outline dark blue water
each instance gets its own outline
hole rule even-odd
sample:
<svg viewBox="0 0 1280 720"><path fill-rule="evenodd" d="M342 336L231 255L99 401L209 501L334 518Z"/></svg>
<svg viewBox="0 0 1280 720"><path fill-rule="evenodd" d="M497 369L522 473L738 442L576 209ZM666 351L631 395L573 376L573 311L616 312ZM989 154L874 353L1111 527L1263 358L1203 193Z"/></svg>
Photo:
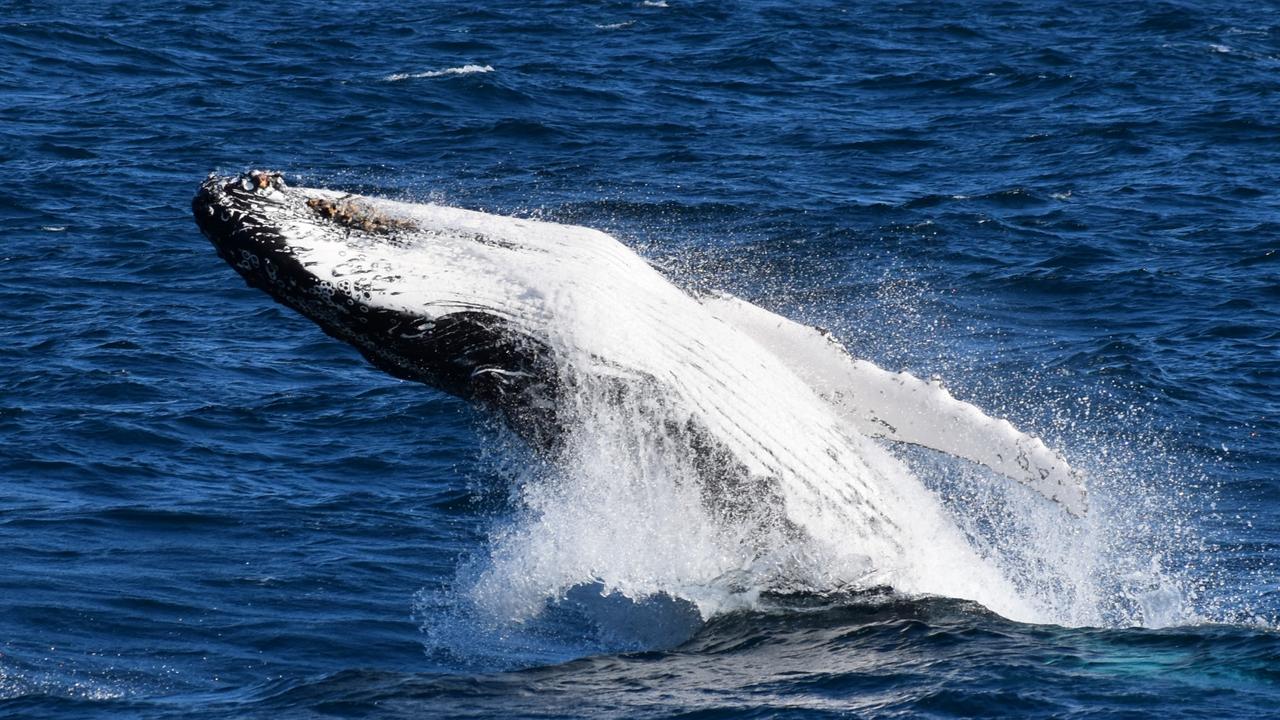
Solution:
<svg viewBox="0 0 1280 720"><path fill-rule="evenodd" d="M400 3L24 2L0 1L0 715L19 717L786 717L905 716L1272 717L1280 704L1280 119L1280 9L1272 3L932 2ZM303 182L605 228L690 287L724 288L834 331L856 352L890 367L944 375L955 393L1038 431L1095 474L1095 494L1129 512L1110 538L1176 581L1180 611L1171 623L1122 611L1140 595L1113 597L1115 627L1016 624L969 602L864 591L795 596L765 588L755 604L704 620L673 598L601 598L588 583L533 623L480 627L467 616L466 583L514 512L514 477L490 427L456 399L379 374L349 349L242 283L194 229L188 201L206 172L276 167Z"/></svg>

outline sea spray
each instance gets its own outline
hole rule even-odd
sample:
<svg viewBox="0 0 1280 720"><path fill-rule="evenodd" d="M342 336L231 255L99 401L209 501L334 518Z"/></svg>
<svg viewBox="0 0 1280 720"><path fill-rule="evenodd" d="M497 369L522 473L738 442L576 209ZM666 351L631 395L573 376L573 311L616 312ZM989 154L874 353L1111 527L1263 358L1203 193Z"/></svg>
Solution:
<svg viewBox="0 0 1280 720"><path fill-rule="evenodd" d="M906 595L944 595L972 599L1015 620L1073 626L1165 626L1200 621L1194 606L1196 591L1164 555L1176 542L1195 542L1190 527L1159 484L1176 472L1154 438L1114 432L1078 433L1080 447L1067 446L1085 467L1093 490L1088 517L1075 519L1029 490L972 464L920 448L896 447L896 458L878 443L854 435L844 438L876 475L893 480L886 504L909 518L906 529L885 530L911 539L900 557L871 559L835 531L829 536L760 531L759 526L728 523L699 483L691 447L653 420L665 407L652 395L636 394L623 399L615 392L580 384L574 395L567 451L558 464L529 465L518 477L508 476L516 489L515 510L494 525L489 556L456 601L473 604L488 621L510 630L567 601L580 606L584 595L629 600L639 612L655 598L679 598L694 604L702 617L757 607L761 594L780 592L816 594L887 585ZM620 617L616 602L609 606L613 623Z"/></svg>
<svg viewBox="0 0 1280 720"><path fill-rule="evenodd" d="M975 599L1009 616L1032 621L1044 620L969 545L906 467L872 440L852 433L838 433L839 452L849 458L848 466L835 465L825 481L839 488L847 473L862 473L861 483L876 482L875 516L854 496L840 499L848 505L832 509L787 505L774 480L744 487L709 489L685 427L691 415L676 396L662 396L660 386L635 380L642 391L620 392L615 377L562 380L572 391L567 400L565 446L556 463L530 463L514 478L516 509L494 527L488 561L470 580L465 597L489 623L527 623L588 585L600 596L624 596L639 605L662 595L692 602L704 618L727 611L752 607L761 592L815 593L889 585L907 593L948 595ZM823 417L829 412L820 397L801 391L788 396L806 402L806 410ZM779 442L779 454L798 440L784 423L768 441ZM765 382L751 386L755 395L765 398L778 387ZM564 363L566 374L588 362L587 357ZM557 347L562 358L575 349L566 343ZM772 378L787 389L785 369ZM1062 510L1036 499L1058 515ZM786 522L777 521L785 507ZM857 523L875 517L870 526Z"/></svg>

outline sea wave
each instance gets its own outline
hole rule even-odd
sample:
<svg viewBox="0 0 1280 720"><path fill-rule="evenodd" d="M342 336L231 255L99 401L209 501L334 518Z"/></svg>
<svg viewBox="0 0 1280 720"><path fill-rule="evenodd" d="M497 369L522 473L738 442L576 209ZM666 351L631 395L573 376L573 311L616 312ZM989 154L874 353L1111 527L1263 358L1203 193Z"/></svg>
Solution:
<svg viewBox="0 0 1280 720"><path fill-rule="evenodd" d="M415 73L397 73L386 76L383 80L389 82L395 82L409 79L432 78L459 75L465 75L494 72L494 68L490 65L484 65L468 64L468 65Z"/></svg>

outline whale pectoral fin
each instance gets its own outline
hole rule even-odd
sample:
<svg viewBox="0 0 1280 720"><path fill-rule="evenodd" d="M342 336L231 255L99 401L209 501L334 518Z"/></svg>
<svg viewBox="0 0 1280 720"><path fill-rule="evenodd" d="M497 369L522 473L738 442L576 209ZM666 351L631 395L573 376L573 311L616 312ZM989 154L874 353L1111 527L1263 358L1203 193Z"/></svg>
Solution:
<svg viewBox="0 0 1280 720"><path fill-rule="evenodd" d="M939 384L926 382L906 372L892 373L869 362L852 357L840 343L823 331L797 323L729 295L704 297L701 302L720 320L734 327L774 354L863 434L926 447L978 463L1030 487L1064 507L1072 515L1081 516L1088 510L1082 475L1070 467L1062 455L1047 447L1041 440L1018 430L1006 420L991 417L974 405L957 399Z"/></svg>

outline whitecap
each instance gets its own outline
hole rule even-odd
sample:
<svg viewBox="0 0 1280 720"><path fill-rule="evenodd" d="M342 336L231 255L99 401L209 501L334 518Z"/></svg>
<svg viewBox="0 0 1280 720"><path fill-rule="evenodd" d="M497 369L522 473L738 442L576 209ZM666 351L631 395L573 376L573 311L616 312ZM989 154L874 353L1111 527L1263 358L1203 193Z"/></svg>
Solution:
<svg viewBox="0 0 1280 720"><path fill-rule="evenodd" d="M389 75L383 78L384 81L393 82L409 79L426 78L433 78L456 75L464 75L493 72L494 68L489 65L481 65L470 64L466 65L439 70L428 71L416 73L397 73Z"/></svg>
<svg viewBox="0 0 1280 720"><path fill-rule="evenodd" d="M607 24L596 24L595 27L601 30L615 30L628 27L634 24L634 20L627 21Z"/></svg>
<svg viewBox="0 0 1280 720"><path fill-rule="evenodd" d="M643 0L642 5L646 7L665 8L669 7L665 0Z"/></svg>

